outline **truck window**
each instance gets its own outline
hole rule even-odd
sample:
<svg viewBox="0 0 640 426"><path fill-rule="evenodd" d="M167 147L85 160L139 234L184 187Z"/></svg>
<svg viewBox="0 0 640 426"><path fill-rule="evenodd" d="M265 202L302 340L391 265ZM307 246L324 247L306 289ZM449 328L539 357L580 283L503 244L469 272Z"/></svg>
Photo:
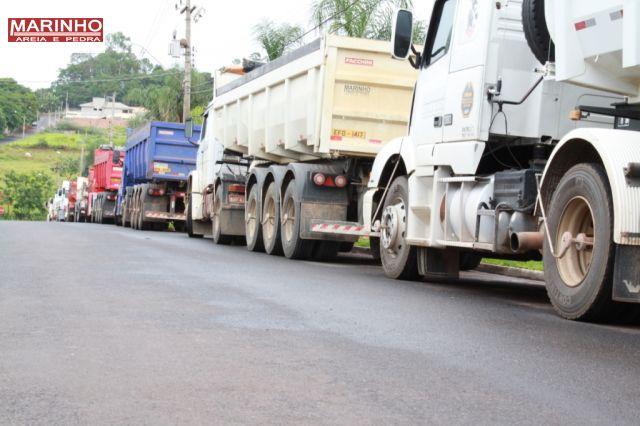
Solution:
<svg viewBox="0 0 640 426"><path fill-rule="evenodd" d="M435 24L435 34L430 34L427 38L427 45L424 52L429 52L425 57L425 66L429 66L445 55L448 51L451 40L453 26L455 15L455 10L456 0L445 0L434 7L434 14L431 20L432 25Z"/></svg>

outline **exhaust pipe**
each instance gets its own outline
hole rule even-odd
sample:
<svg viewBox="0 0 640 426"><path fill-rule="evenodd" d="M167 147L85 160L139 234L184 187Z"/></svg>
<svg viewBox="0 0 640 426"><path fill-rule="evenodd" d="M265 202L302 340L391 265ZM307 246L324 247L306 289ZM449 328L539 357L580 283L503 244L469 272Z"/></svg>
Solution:
<svg viewBox="0 0 640 426"><path fill-rule="evenodd" d="M543 244L543 232L540 231L536 232L515 232L511 234L510 240L510 244L511 250L515 253L526 253L526 252L542 250Z"/></svg>

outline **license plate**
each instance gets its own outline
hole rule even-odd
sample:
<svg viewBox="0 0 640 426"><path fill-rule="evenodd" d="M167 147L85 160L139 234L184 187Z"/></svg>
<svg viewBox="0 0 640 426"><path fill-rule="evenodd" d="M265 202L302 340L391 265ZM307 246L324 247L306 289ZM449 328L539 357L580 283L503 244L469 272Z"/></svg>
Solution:
<svg viewBox="0 0 640 426"><path fill-rule="evenodd" d="M229 203L238 204L243 204L245 200L244 194L230 193L228 195L228 201Z"/></svg>

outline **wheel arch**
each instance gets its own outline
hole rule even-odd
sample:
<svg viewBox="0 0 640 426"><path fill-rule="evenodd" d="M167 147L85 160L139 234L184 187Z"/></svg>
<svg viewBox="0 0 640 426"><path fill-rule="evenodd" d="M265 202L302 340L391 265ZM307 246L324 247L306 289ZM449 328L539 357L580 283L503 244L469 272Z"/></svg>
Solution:
<svg viewBox="0 0 640 426"><path fill-rule="evenodd" d="M555 148L546 165L541 182L540 195L546 211L551 200L554 190L566 172L572 167L581 163L593 163L600 164L605 170L613 203L614 225L613 239L617 244L640 245L640 187L639 182L630 182L625 176L624 168L631 162L640 162L640 138L633 132L605 129L578 129L571 132L562 139Z"/></svg>

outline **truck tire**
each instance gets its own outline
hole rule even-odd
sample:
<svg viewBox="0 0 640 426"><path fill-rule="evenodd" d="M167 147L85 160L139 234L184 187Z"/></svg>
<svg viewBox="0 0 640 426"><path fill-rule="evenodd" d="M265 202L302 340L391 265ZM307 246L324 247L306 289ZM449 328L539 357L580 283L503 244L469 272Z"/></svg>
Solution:
<svg viewBox="0 0 640 426"><path fill-rule="evenodd" d="M399 176L392 182L384 202L381 222L383 227L380 238L381 242L380 251L383 270L389 278L404 280L414 280L418 278L417 249L406 242L406 231L408 204L408 181L406 176Z"/></svg>
<svg viewBox="0 0 640 426"><path fill-rule="evenodd" d="M539 62L544 64L548 61L555 62L555 48L547 27L545 16L545 0L524 0L522 6L522 20L525 37L532 52Z"/></svg>
<svg viewBox="0 0 640 426"><path fill-rule="evenodd" d="M377 261L380 261L381 257L380 252L380 238L378 237L370 237L370 252L373 259Z"/></svg>
<svg viewBox="0 0 640 426"><path fill-rule="evenodd" d="M251 188L247 200L245 210L245 230L247 249L253 252L260 252L264 251L264 247L262 235L262 227L260 222L259 199L259 189L257 184L254 184Z"/></svg>
<svg viewBox="0 0 640 426"><path fill-rule="evenodd" d="M267 189L263 203L262 220L261 224L264 248L266 253L272 255L282 255L282 248L280 230L280 208L277 193L277 188L275 182L271 182Z"/></svg>
<svg viewBox="0 0 640 426"><path fill-rule="evenodd" d="M189 237L192 238L203 238L203 235L193 233L193 222L192 215L191 200L187 203L186 212L186 216L185 223L186 231Z"/></svg>
<svg viewBox="0 0 640 426"><path fill-rule="evenodd" d="M300 206L296 192L295 181L291 180L288 185L283 198L282 209L282 246L285 257L292 259L307 259L311 255L315 241L302 239L300 235L300 227L301 217Z"/></svg>
<svg viewBox="0 0 640 426"><path fill-rule="evenodd" d="M137 188L136 188L133 193L132 198L131 221L131 228L135 230L138 230L138 193Z"/></svg>
<svg viewBox="0 0 640 426"><path fill-rule="evenodd" d="M313 252L313 259L321 261L327 261L332 260L336 258L340 247L341 242L329 241L316 241L315 246Z"/></svg>
<svg viewBox="0 0 640 426"><path fill-rule="evenodd" d="M145 195L145 191L141 190L139 194L139 220L138 225L140 230L151 230L153 227L153 223L144 220L145 216L145 206L144 201Z"/></svg>
<svg viewBox="0 0 640 426"><path fill-rule="evenodd" d="M222 234L222 228L220 219L220 215L222 211L222 185L218 185L215 193L213 211L213 215L211 219L212 227L212 232L213 242L216 244L225 245L229 245L232 241L232 236Z"/></svg>
<svg viewBox="0 0 640 426"><path fill-rule="evenodd" d="M563 234L569 232L575 237L582 233L592 240L592 244L584 244L580 248L577 243L572 243L564 255L558 259L553 256L548 237L544 241L544 274L548 296L556 312L566 319L586 321L607 321L620 308L625 308L612 300L612 277L615 247L612 238L613 217L611 196L606 175L602 166L597 164L578 164L570 169L561 179L554 192L548 210L547 223L550 236L557 254L560 247Z"/></svg>
<svg viewBox="0 0 640 426"><path fill-rule="evenodd" d="M479 266L483 258L481 254L469 252L460 252L459 267L460 271L467 271L475 269Z"/></svg>
<svg viewBox="0 0 640 426"><path fill-rule="evenodd" d="M123 202L121 207L122 211L122 227L126 227L130 225L128 214L128 206L129 204L128 195L125 195L125 197L124 202Z"/></svg>

